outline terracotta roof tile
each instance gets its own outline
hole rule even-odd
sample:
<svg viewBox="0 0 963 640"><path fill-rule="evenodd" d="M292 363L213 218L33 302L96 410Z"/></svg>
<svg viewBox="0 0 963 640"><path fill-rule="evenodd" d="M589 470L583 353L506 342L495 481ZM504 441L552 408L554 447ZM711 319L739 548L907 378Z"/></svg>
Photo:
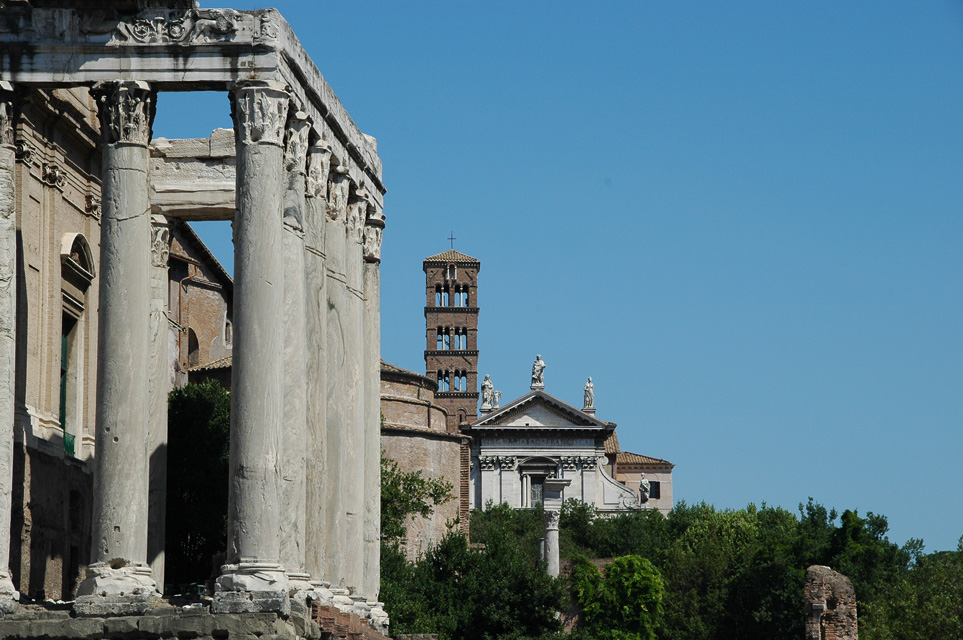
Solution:
<svg viewBox="0 0 963 640"><path fill-rule="evenodd" d="M232 366L232 355L228 355L201 365L197 365L187 368L187 372L228 368Z"/></svg>
<svg viewBox="0 0 963 640"><path fill-rule="evenodd" d="M614 432L605 440L604 445L605 454L609 455L614 454L618 454L620 450L618 438L616 432Z"/></svg>
<svg viewBox="0 0 963 640"><path fill-rule="evenodd" d="M480 264L480 260L454 250L447 250L447 251L425 258L424 262L461 262L476 263Z"/></svg>
<svg viewBox="0 0 963 640"><path fill-rule="evenodd" d="M648 465L646 466L674 467L674 465L666 460L639 454L622 451L618 451L616 459L617 465Z"/></svg>

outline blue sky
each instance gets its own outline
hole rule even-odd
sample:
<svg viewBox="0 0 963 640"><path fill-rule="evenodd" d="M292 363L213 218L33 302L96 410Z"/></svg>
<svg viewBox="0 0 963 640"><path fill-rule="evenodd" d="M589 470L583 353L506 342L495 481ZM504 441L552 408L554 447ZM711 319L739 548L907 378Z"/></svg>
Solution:
<svg viewBox="0 0 963 640"><path fill-rule="evenodd" d="M963 64L963 4L956 2L627 2L561 2L276 3L360 128L377 139L384 165L386 229L382 265L383 358L399 366L424 371L424 257L447 249L453 231L456 249L480 259L480 374L489 373L506 400L525 394L535 353L544 355L547 391L577 405L586 376L594 377L598 417L618 423L622 448L674 461L675 498L733 508L763 502L793 509L810 496L826 505L888 515L893 541L922 537L929 551L954 548L963 530L963 465ZM161 94L154 136L192 137L230 124L227 99L217 94ZM206 223L199 229L220 259L231 264L230 234L223 225ZM265 7L239 0L238 10Z"/></svg>

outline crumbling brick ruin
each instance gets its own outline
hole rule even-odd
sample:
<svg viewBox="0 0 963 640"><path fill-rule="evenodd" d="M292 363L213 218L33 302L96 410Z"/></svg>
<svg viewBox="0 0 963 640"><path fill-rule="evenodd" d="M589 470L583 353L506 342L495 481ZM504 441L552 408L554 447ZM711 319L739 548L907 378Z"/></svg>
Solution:
<svg viewBox="0 0 963 640"><path fill-rule="evenodd" d="M805 640L857 640L858 636L856 599L854 589L849 578L825 566L813 565L807 569L805 580L806 616L805 628L806 632Z"/></svg>

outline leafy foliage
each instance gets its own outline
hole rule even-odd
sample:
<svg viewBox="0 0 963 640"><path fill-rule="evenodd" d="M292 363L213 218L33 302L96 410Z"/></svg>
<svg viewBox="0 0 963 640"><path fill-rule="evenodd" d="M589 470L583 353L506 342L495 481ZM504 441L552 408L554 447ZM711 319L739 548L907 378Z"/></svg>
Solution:
<svg viewBox="0 0 963 640"><path fill-rule="evenodd" d="M656 633L663 611L664 588L660 573L648 560L636 555L618 557L607 567L603 578L595 566L581 557L576 559L571 578L573 593L582 610L581 636L589 638L601 638L613 640L655 640Z"/></svg>
<svg viewBox="0 0 963 640"><path fill-rule="evenodd" d="M166 550L166 581L176 584L206 581L212 574L214 557L225 549L229 472L230 396L220 384L213 380L200 383L193 383L171 391L168 401L167 497L168 503L165 538Z"/></svg>
<svg viewBox="0 0 963 640"><path fill-rule="evenodd" d="M407 520L413 517L430 517L435 507L452 500L452 483L440 479L424 477L421 471L407 472L401 471L396 461L381 456L381 539L394 547L400 545L405 537Z"/></svg>

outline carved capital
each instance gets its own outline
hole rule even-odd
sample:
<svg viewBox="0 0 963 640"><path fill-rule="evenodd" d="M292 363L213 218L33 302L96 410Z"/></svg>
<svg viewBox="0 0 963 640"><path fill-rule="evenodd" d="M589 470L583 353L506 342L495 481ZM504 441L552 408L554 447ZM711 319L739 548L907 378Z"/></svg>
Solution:
<svg viewBox="0 0 963 640"><path fill-rule="evenodd" d="M579 461L582 465L583 469L593 469L597 467L598 462L598 458L594 456L588 457L580 457Z"/></svg>
<svg viewBox="0 0 963 640"><path fill-rule="evenodd" d="M55 187L61 189L66 185L66 174L63 168L53 163L44 163L42 166L41 177L42 181L49 186Z"/></svg>
<svg viewBox="0 0 963 640"><path fill-rule="evenodd" d="M285 137L284 167L287 171L306 174L306 158L308 146L308 136L311 128L311 124L307 114L300 110L291 114L288 119Z"/></svg>
<svg viewBox="0 0 963 640"><path fill-rule="evenodd" d="M332 170L329 183L328 196L328 206L327 208L328 216L332 221L341 220L346 221L351 181L347 174L347 170L342 164Z"/></svg>
<svg viewBox="0 0 963 640"><path fill-rule="evenodd" d="M498 459L499 467L503 470L514 470L516 463L516 456L499 456Z"/></svg>
<svg viewBox="0 0 963 640"><path fill-rule="evenodd" d="M85 197L85 211L90 215L96 219L100 218L101 201L91 194L87 194Z"/></svg>
<svg viewBox="0 0 963 640"><path fill-rule="evenodd" d="M28 165L30 164L33 154L33 149L23 141L18 141L15 145L15 156L18 161Z"/></svg>
<svg viewBox="0 0 963 640"><path fill-rule="evenodd" d="M380 210L373 207L369 207L368 214L365 224L363 239L363 253L365 261L371 263L380 263L381 257L381 248L384 226L385 228L385 216Z"/></svg>
<svg viewBox="0 0 963 640"><path fill-rule="evenodd" d="M543 521L546 529L558 529L560 518L560 511L554 510L543 510Z"/></svg>
<svg viewBox="0 0 963 640"><path fill-rule="evenodd" d="M151 220L151 262L153 267L162 268L167 268L169 259L170 241L170 232L168 220L165 216L152 215Z"/></svg>
<svg viewBox="0 0 963 640"><path fill-rule="evenodd" d="M14 100L15 96L13 88L11 84L4 81L0 81L0 145L7 146L14 146L14 134L16 126L16 117Z"/></svg>
<svg viewBox="0 0 963 640"><path fill-rule="evenodd" d="M232 116L234 123L237 144L249 144L262 143L283 145L289 101L289 95L282 83L269 81L244 81L237 84L231 93Z"/></svg>
<svg viewBox="0 0 963 640"><path fill-rule="evenodd" d="M572 471L576 470L577 466L578 459L575 457L568 456L564 456L560 458L560 462L563 470L567 470Z"/></svg>
<svg viewBox="0 0 963 640"><path fill-rule="evenodd" d="M102 138L105 144L124 143L140 144L146 146L150 140L152 123L156 104L155 95L146 82L105 81L97 83L90 91L98 107Z"/></svg>
<svg viewBox="0 0 963 640"><path fill-rule="evenodd" d="M497 459L493 456L482 456L478 458L479 462L479 465L482 470L494 470Z"/></svg>
<svg viewBox="0 0 963 640"><path fill-rule="evenodd" d="M346 224L348 229L349 237L354 241L359 243L363 241L363 229L368 213L368 203L366 190L362 187L356 187L352 193L348 203Z"/></svg>
<svg viewBox="0 0 963 640"><path fill-rule="evenodd" d="M306 197L326 198L328 190L328 177L331 160L331 150L322 142L320 141L309 148L307 158Z"/></svg>

